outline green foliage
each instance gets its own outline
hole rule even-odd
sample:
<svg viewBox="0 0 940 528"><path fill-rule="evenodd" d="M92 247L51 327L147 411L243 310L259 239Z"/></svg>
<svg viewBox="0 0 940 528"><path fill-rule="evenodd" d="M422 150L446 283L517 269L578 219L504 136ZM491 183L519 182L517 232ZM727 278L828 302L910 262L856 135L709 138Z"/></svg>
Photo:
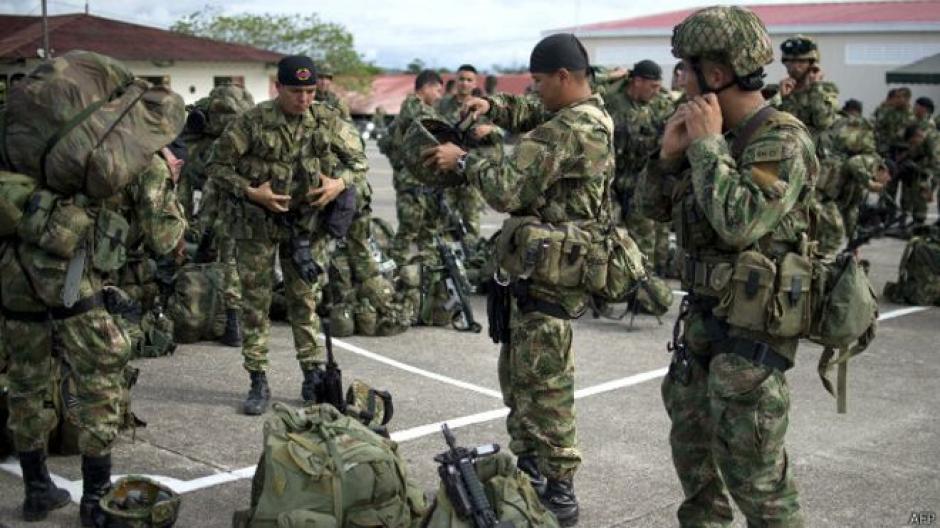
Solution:
<svg viewBox="0 0 940 528"><path fill-rule="evenodd" d="M322 21L315 12L307 15L251 14L223 15L219 7L208 6L179 20L171 26L171 30L191 35L242 44L287 54L307 54L317 61L328 61L339 74L356 76L373 75L380 70L372 64L364 62L355 49L352 34L340 24Z"/></svg>
<svg viewBox="0 0 940 528"><path fill-rule="evenodd" d="M419 58L416 58L407 64L406 68L406 72L415 74L420 73L424 68L425 70L425 65L424 61Z"/></svg>

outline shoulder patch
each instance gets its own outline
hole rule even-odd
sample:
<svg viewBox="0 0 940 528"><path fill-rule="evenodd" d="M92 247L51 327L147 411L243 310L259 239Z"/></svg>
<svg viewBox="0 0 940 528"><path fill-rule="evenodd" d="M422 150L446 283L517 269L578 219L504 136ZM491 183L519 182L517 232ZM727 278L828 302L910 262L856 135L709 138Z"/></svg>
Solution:
<svg viewBox="0 0 940 528"><path fill-rule="evenodd" d="M788 150L782 142L761 142L756 145L747 147L741 161L745 164L750 164L779 161L786 158Z"/></svg>

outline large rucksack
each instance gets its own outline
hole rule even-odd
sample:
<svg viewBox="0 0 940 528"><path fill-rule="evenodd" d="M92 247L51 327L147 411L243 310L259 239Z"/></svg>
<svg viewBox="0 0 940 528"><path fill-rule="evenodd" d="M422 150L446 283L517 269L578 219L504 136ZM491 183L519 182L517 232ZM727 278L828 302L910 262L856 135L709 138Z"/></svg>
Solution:
<svg viewBox="0 0 940 528"><path fill-rule="evenodd" d="M344 415L330 405L317 405L295 410L277 402L264 426L264 449L252 482L251 509L234 513L233 524L234 528L284 528L319 527L342 528L375 527L404 528L417 527L426 507L424 495L408 478L404 461L397 451L397 444L374 433L353 418Z"/></svg>
<svg viewBox="0 0 940 528"><path fill-rule="evenodd" d="M487 498L498 520L512 522L515 528L557 528L559 525L554 515L545 509L530 482L529 477L517 469L513 459L509 454L499 452L492 456L475 459L474 465L480 481L483 485ZM443 482L429 511L420 528L474 528L473 521L459 517L449 499Z"/></svg>
<svg viewBox="0 0 940 528"><path fill-rule="evenodd" d="M136 78L126 66L106 56L86 51L73 51L41 63L10 91L0 134L0 157L14 170L37 178L43 186L65 196L81 193L96 200L114 195L148 167L154 153L171 142L182 130L185 115L182 98L168 89Z"/></svg>
<svg viewBox="0 0 940 528"><path fill-rule="evenodd" d="M188 343L204 340L216 340L224 334L225 320L225 304L223 296L223 278L224 272L220 263L210 263L200 264L190 263L185 265L176 273L174 291L167 304L166 314L173 322L174 337L177 343Z"/></svg>
<svg viewBox="0 0 940 528"><path fill-rule="evenodd" d="M934 305L940 305L940 231L936 228L931 228L922 234L912 237L908 242L902 255L899 265L898 282L888 282L884 288L884 296L892 302L925 306Z"/></svg>

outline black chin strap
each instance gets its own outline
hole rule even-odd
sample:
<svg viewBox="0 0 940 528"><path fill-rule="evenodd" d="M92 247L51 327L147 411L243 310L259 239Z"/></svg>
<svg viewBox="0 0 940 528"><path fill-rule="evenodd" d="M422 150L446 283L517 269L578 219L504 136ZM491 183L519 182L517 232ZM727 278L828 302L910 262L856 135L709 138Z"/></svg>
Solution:
<svg viewBox="0 0 940 528"><path fill-rule="evenodd" d="M692 62L692 68L695 74L701 95L704 95L710 93L715 93L717 94L736 84L737 80L736 78L717 88L711 88L707 83L702 70L699 59Z"/></svg>

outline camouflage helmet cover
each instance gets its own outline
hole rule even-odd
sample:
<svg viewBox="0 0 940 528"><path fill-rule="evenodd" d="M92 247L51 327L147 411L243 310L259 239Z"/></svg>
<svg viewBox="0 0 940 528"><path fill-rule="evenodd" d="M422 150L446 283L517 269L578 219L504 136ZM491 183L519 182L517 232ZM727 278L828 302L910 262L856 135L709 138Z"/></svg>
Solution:
<svg viewBox="0 0 940 528"><path fill-rule="evenodd" d="M675 57L682 59L710 59L730 65L737 76L742 77L753 73L773 61L773 52L770 38L763 23L756 14L745 8L733 6L714 6L694 12L674 28L672 39L672 52Z"/></svg>
<svg viewBox="0 0 940 528"><path fill-rule="evenodd" d="M811 60L819 62L821 58L818 46L813 38L802 35L796 35L787 39L781 44L782 58L783 61L792 60Z"/></svg>
<svg viewBox="0 0 940 528"><path fill-rule="evenodd" d="M111 526L125 526L131 528L171 528L177 520L180 504L180 496L165 485L141 475L129 475L118 480L107 494L101 498L99 503Z"/></svg>

